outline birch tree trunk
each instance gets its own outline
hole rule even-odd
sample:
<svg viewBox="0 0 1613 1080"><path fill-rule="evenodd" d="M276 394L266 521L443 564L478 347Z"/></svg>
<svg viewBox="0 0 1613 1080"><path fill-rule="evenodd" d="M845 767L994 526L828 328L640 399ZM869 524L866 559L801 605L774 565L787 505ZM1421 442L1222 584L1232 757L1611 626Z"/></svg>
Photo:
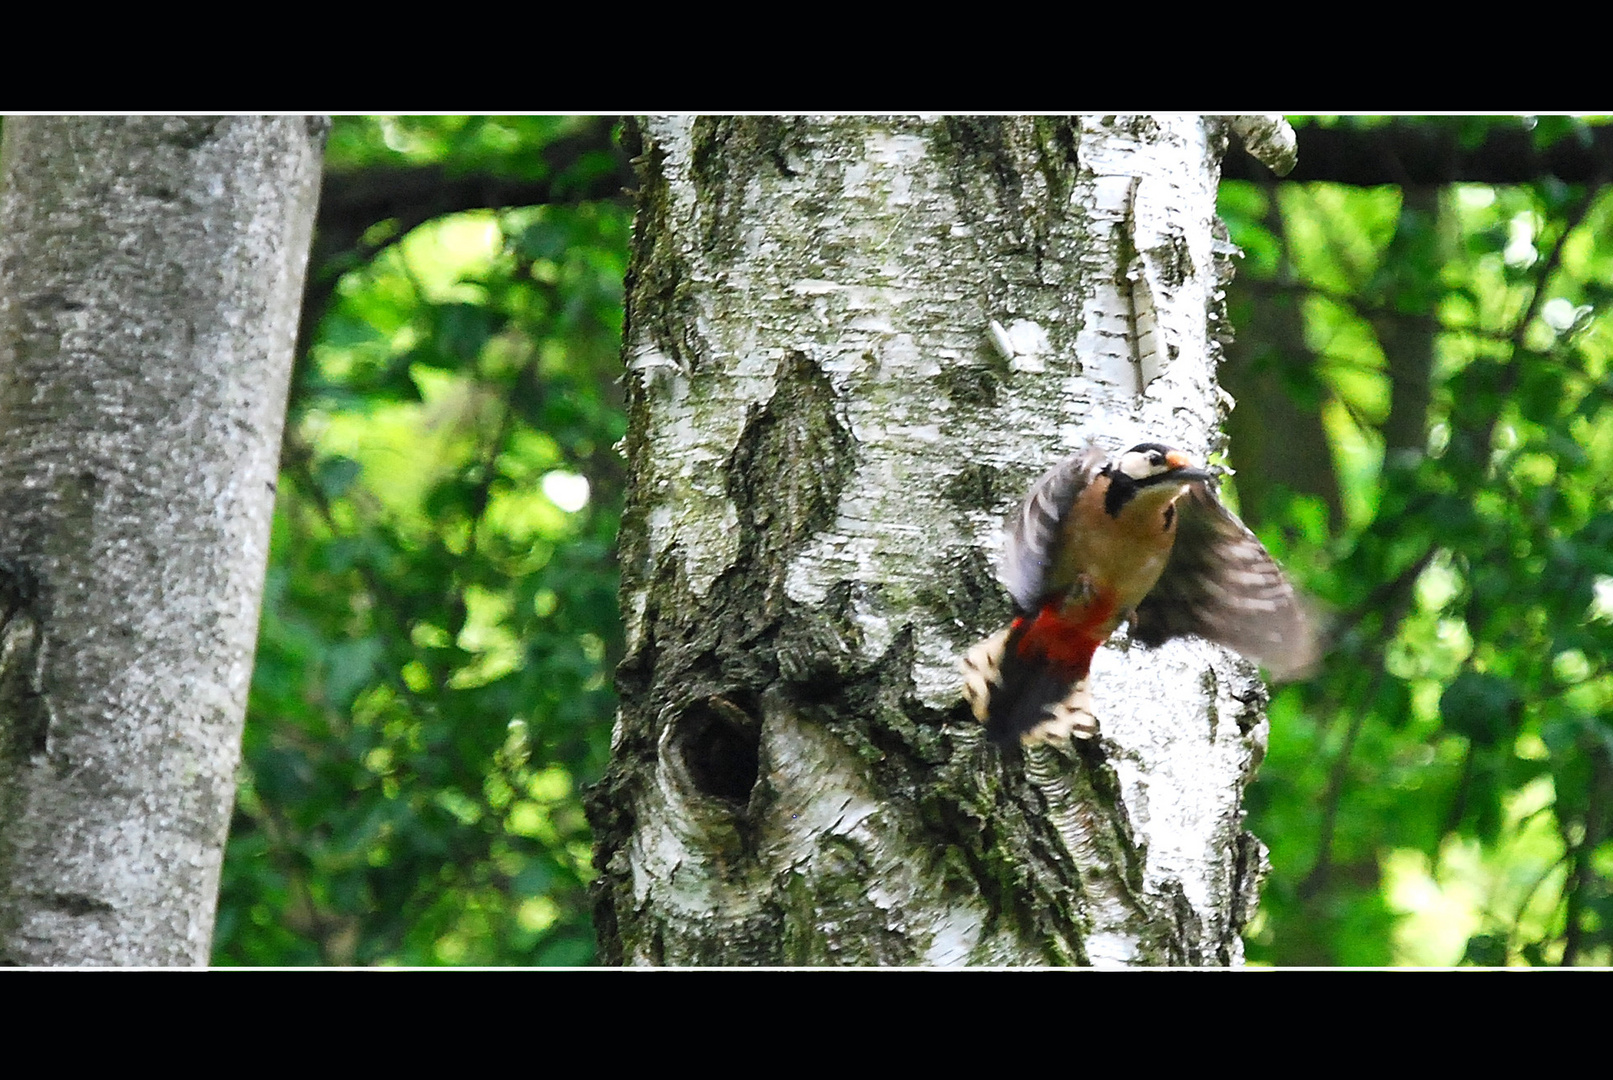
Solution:
<svg viewBox="0 0 1613 1080"><path fill-rule="evenodd" d="M292 349L318 188L324 124L299 118L23 118L6 120L0 158L0 670L0 961L12 964L202 964L208 955L256 635Z"/></svg>
<svg viewBox="0 0 1613 1080"><path fill-rule="evenodd" d="M1237 964L1265 853L1241 828L1241 795L1265 749L1264 689L1248 664L1204 642L1175 642L1155 652L1112 641L1092 668L1102 739L1085 749L991 747L961 701L957 656L1011 614L995 573L1002 518L1044 468L1093 440L1109 449L1160 440L1202 455L1216 448L1224 406L1215 381L1229 245L1217 242L1213 207L1224 134L1218 120L1172 119L653 119L642 124L642 188L628 288L629 496L620 540L627 643L611 768L592 796L603 959L643 964Z"/></svg>

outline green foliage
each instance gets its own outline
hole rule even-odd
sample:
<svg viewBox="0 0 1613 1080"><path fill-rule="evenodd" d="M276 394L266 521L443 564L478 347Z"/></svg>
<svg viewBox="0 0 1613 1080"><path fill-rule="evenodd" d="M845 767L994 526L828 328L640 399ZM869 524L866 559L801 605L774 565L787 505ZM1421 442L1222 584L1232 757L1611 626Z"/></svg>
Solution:
<svg viewBox="0 0 1613 1080"><path fill-rule="evenodd" d="M1613 195L1544 181L1525 187L1458 186L1432 197L1325 185L1281 188L1275 215L1258 190L1229 184L1221 205L1235 239L1251 253L1234 296L1234 325L1258 323L1271 297L1298 296L1305 337L1288 348L1324 392L1318 413L1336 457L1346 522L1320 545L1309 494L1270 499L1257 520L1333 614L1333 648L1323 675L1280 692L1272 705L1271 751L1250 796L1250 829L1270 843L1274 868L1250 942L1251 959L1278 964L1488 963L1607 963L1613 959L1613 841L1613 412L1608 382L1613 330L1607 282L1613 279ZM1539 139L1573 138L1572 122L1556 118L1536 131Z"/></svg>
<svg viewBox="0 0 1613 1080"><path fill-rule="evenodd" d="M327 168L338 172L379 166L440 166L451 175L487 174L501 177L547 177L552 167L543 151L553 142L577 131L590 118L534 116L392 116L369 118L339 117L327 141ZM573 183L585 180L595 169L610 171L614 161L591 161L571 164L564 179Z"/></svg>
<svg viewBox="0 0 1613 1080"><path fill-rule="evenodd" d="M224 870L214 960L222 964L576 964L590 962L594 948L586 895L591 849L578 791L602 771L615 704L609 674L620 652L613 545L620 508L620 466L611 448L624 432L616 385L628 216L620 205L582 203L442 217L385 246L375 258L341 278L292 395L238 803ZM435 118L337 121L330 147L331 169L430 164L519 175L541 170L543 145L575 125L565 118Z"/></svg>

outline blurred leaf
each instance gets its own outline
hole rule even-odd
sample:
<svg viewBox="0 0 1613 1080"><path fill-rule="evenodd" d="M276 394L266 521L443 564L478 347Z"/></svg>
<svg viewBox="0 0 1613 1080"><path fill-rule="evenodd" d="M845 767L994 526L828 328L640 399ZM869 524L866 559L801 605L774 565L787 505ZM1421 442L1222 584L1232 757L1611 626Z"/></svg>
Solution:
<svg viewBox="0 0 1613 1080"><path fill-rule="evenodd" d="M1463 672L1447 687L1440 700L1440 714L1448 728L1471 739L1478 745L1490 745L1505 737L1511 729L1514 716L1522 704L1513 686L1505 679L1469 670Z"/></svg>
<svg viewBox="0 0 1613 1080"><path fill-rule="evenodd" d="M1507 957L1506 942L1493 934L1478 934L1469 939L1462 959L1464 963L1490 967L1505 965Z"/></svg>
<svg viewBox="0 0 1613 1080"><path fill-rule="evenodd" d="M357 461L338 455L334 455L321 460L317 469L315 479L323 493L330 498L338 498L347 493L360 474L362 468Z"/></svg>

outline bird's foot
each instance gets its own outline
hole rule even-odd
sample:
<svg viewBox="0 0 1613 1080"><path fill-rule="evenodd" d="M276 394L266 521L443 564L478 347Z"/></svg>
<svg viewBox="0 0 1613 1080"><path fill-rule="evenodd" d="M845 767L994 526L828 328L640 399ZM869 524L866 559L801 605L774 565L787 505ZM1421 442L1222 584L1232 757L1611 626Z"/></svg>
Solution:
<svg viewBox="0 0 1613 1080"><path fill-rule="evenodd" d="M984 724L987 720L992 687L1001 683L1000 665L1011 627L1002 630L982 640L968 650L959 664L964 678L963 694L977 720Z"/></svg>
<svg viewBox="0 0 1613 1080"><path fill-rule="evenodd" d="M1088 740L1097 736L1099 728L1087 682L1085 678L1075 683L1064 698L1046 707L1046 718L1021 736L1024 743L1051 742L1062 739L1077 739Z"/></svg>

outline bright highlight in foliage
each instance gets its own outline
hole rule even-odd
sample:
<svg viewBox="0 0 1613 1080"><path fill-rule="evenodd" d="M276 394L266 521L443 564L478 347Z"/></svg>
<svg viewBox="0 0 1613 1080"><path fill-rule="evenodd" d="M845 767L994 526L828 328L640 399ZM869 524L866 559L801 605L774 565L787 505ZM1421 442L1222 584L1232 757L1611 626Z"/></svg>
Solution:
<svg viewBox="0 0 1613 1080"><path fill-rule="evenodd" d="M569 513L577 512L588 504L590 493L590 487L586 478L578 474L561 471L551 471L544 476L541 485L544 493L557 507Z"/></svg>

